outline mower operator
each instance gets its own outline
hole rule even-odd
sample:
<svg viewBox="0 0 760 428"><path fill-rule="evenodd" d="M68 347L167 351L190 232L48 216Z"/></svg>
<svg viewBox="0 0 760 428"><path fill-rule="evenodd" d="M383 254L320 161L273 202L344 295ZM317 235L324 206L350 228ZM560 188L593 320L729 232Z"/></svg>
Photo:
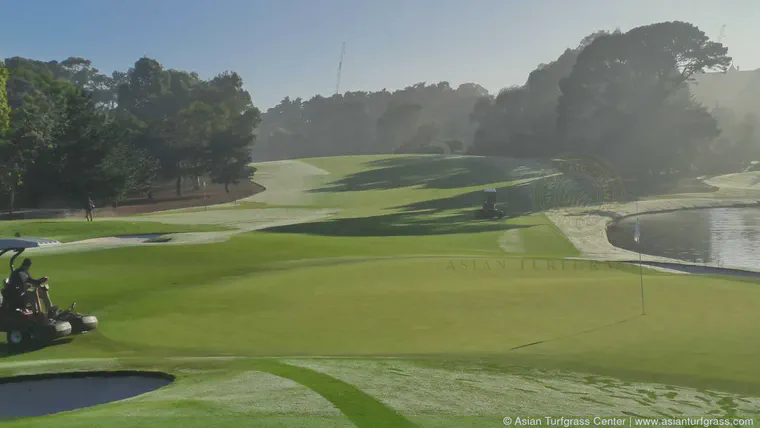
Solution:
<svg viewBox="0 0 760 428"><path fill-rule="evenodd" d="M9 279L9 288L16 307L23 307L25 303L32 303L37 298L34 294L26 292L27 287L31 285L38 289L40 297L48 314L53 313L58 309L52 303L50 299L47 286L42 284L47 281L47 277L36 279L32 278L29 272L32 262L30 258L25 258L20 267L13 271Z"/></svg>
<svg viewBox="0 0 760 428"><path fill-rule="evenodd" d="M483 202L482 209L485 211L494 211L495 209L495 203L489 198L488 198Z"/></svg>

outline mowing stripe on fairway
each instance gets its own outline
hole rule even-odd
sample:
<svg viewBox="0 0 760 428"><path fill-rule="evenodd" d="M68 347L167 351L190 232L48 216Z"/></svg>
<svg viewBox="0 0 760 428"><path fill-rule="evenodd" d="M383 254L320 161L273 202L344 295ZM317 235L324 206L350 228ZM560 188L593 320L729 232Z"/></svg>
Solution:
<svg viewBox="0 0 760 428"><path fill-rule="evenodd" d="M351 385L328 375L305 368L282 363L276 361L268 360L257 363L255 367L262 371L294 381L311 389L319 394L329 401L343 413L358 428L370 427L375 428L387 427L402 428L416 428L417 426L377 400Z"/></svg>

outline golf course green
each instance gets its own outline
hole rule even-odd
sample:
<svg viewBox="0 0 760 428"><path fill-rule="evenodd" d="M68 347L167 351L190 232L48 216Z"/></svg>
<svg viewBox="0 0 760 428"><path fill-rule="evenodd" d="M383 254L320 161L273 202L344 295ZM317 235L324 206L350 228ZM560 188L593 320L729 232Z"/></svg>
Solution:
<svg viewBox="0 0 760 428"><path fill-rule="evenodd" d="M545 165L516 160L459 156L352 156L257 164L256 181L268 189L238 204L116 219L10 222L0 225L1 237L12 237L14 232L68 241L125 234L166 233L223 234L224 238L207 243L138 245L94 251L34 255L33 275L49 275L53 302L62 306L76 300L78 309L99 317L99 330L30 353L1 355L2 376L84 370L158 370L177 376L171 385L130 399L43 417L0 421L0 425L24 427L497 427L504 417L587 416L656 417L760 417L760 340L760 286L756 282L731 278L663 273L619 263L569 260L580 253L531 200L534 187L553 172ZM508 215L503 220L475 221L473 215L485 188L496 188ZM305 222L288 221L302 215Z"/></svg>

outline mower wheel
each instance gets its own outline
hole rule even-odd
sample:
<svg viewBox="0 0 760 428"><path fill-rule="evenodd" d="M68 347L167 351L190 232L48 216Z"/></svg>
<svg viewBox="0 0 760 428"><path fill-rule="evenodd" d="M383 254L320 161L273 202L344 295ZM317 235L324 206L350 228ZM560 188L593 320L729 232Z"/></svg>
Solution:
<svg viewBox="0 0 760 428"><path fill-rule="evenodd" d="M9 347L13 350L17 350L25 347L31 344L32 340L31 336L27 333L17 328L14 328L7 332L7 343Z"/></svg>

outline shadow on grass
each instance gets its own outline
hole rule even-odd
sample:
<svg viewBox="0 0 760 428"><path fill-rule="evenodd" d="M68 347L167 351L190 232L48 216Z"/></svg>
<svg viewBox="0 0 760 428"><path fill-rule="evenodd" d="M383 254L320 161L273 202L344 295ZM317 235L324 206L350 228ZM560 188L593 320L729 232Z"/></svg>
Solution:
<svg viewBox="0 0 760 428"><path fill-rule="evenodd" d="M420 201L388 208L391 213L358 218L344 218L265 229L271 232L312 234L331 236L412 236L483 232L513 229L518 226L505 224L504 220L553 209L577 206L594 206L590 203L604 203L605 194L599 192L598 183L573 176L547 176L548 170L540 170L541 164L507 158L449 157L412 156L375 160L365 164L376 169L359 172L315 191L347 191L394 188L417 185L435 188L456 188L519 180L525 181L496 188L496 207L506 213L506 218L499 220L476 220L474 215L486 198L482 190L471 191L448 197Z"/></svg>
<svg viewBox="0 0 760 428"><path fill-rule="evenodd" d="M511 348L509 351L517 350L533 346L576 337L613 327L614 327L637 319L645 315L641 314L636 316L630 317L588 329L565 335L529 343Z"/></svg>
<svg viewBox="0 0 760 428"><path fill-rule="evenodd" d="M482 185L538 177L550 173L540 161L534 160L493 157L412 156L403 156L366 162L364 166L374 168L351 175L310 192L359 191L400 188L420 185L429 189L448 189Z"/></svg>
<svg viewBox="0 0 760 428"><path fill-rule="evenodd" d="M443 216L434 216L429 212L400 213L354 218L346 218L276 227L264 230L268 232L306 234L329 236L351 236L355 237L386 236L418 236L486 232L528 227L533 225L515 225L505 224L504 219L496 220L475 220L472 212Z"/></svg>
<svg viewBox="0 0 760 428"><path fill-rule="evenodd" d="M38 345L22 350L15 350L10 347L7 343L0 343L0 358L4 358L15 355L26 354L44 349L50 347L63 345L71 343L74 339L70 337L59 339L49 344L45 345Z"/></svg>
<svg viewBox="0 0 760 428"><path fill-rule="evenodd" d="M543 184L538 179L537 181L502 187L496 189L496 206L507 213L507 217L515 217L530 214L541 210L540 204L536 202L534 197L535 187ZM424 211L430 213L440 213L455 210L469 210L468 218L474 218L474 211L480 207L485 198L483 191L473 191L450 197L426 200L392 208L406 212L415 212Z"/></svg>
<svg viewBox="0 0 760 428"><path fill-rule="evenodd" d="M531 196L533 189L530 183L508 186L497 189L497 200L504 201L496 206L506 212L505 219L479 220L475 218L475 212L482 204L484 197L481 191L469 192L451 197L417 202L391 208L394 213L362 217L344 218L276 227L265 230L269 232L310 234L329 236L416 236L499 231L532 226L528 225L519 226L504 223L508 219L536 212Z"/></svg>

